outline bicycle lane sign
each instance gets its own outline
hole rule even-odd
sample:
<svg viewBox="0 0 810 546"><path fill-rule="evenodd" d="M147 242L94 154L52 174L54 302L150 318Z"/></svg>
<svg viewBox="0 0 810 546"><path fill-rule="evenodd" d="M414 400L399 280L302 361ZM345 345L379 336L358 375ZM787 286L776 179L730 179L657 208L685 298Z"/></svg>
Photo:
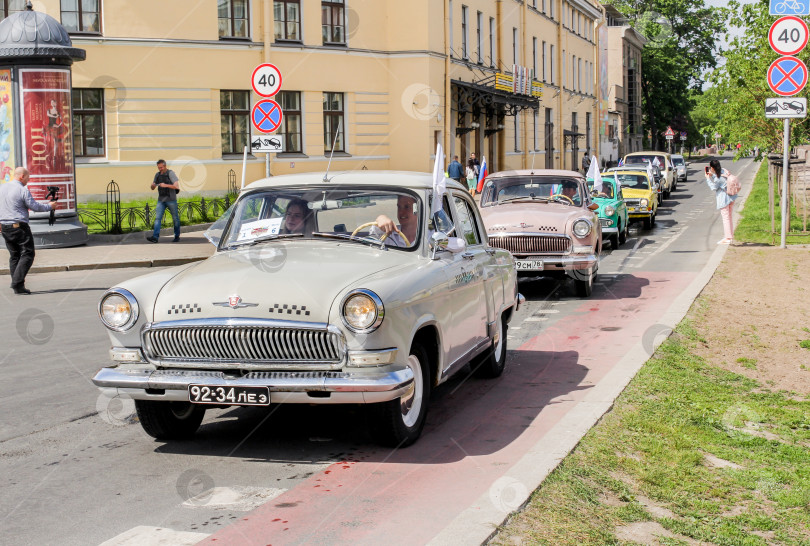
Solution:
<svg viewBox="0 0 810 546"><path fill-rule="evenodd" d="M792 15L796 15L800 16L805 15L810 15L810 0L769 0L769 14L773 16Z"/></svg>

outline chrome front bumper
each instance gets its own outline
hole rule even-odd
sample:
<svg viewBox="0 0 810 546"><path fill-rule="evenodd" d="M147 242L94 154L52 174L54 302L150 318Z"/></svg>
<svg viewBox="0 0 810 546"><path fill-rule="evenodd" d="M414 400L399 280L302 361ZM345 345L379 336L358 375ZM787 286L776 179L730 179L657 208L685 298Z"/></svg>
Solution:
<svg viewBox="0 0 810 546"><path fill-rule="evenodd" d="M413 371L409 367L387 372L375 370L360 371L322 371L304 372L300 371L252 372L242 376L230 375L220 371L198 370L159 370L143 367L121 368L102 368L91 381L110 397L120 396L142 400L188 401L188 386L193 385L203 385L213 387L269 387L272 403L347 404L363 404L383 402L399 398L413 385Z"/></svg>
<svg viewBox="0 0 810 546"><path fill-rule="evenodd" d="M618 227L604 227L603 225L602 229L602 233L605 234L612 234L617 233L619 232Z"/></svg>

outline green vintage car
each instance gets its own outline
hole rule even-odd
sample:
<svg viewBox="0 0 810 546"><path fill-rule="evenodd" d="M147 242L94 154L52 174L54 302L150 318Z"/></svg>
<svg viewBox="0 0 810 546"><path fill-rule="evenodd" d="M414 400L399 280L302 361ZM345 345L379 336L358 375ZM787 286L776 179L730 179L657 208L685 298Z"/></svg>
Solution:
<svg viewBox="0 0 810 546"><path fill-rule="evenodd" d="M614 250L626 241L628 234L628 220L627 209L620 186L617 191L615 180L611 173L601 173L603 185L601 192L595 192L593 187L594 183L592 178L587 178L587 184L592 194L593 202L600 206L597 211L604 238L609 240Z"/></svg>

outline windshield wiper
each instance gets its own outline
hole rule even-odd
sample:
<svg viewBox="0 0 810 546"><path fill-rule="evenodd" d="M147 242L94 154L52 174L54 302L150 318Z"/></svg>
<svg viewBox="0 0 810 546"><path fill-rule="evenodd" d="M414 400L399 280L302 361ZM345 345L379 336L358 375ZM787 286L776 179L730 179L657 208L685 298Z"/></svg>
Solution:
<svg viewBox="0 0 810 546"><path fill-rule="evenodd" d="M288 234L272 234L261 236L251 240L247 241L239 242L229 245L228 248L231 249L244 246L251 246L260 243L283 238L303 237L304 233L290 233Z"/></svg>
<svg viewBox="0 0 810 546"><path fill-rule="evenodd" d="M379 244L381 248L385 248L385 242L375 238L367 236L363 236L353 235L345 233L313 232L313 236L328 238L334 238L356 242L358 243Z"/></svg>
<svg viewBox="0 0 810 546"><path fill-rule="evenodd" d="M503 203L521 200L528 200L535 201L535 200L548 202L551 198L547 197L529 196L517 196L498 201L499 203Z"/></svg>

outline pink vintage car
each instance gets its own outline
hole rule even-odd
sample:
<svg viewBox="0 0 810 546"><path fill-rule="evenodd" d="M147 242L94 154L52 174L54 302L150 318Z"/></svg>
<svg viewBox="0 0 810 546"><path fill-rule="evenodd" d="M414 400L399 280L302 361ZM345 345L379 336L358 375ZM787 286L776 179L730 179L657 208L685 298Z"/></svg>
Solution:
<svg viewBox="0 0 810 546"><path fill-rule="evenodd" d="M519 276L534 277L544 276L573 279L577 295L587 297L591 295L602 245L602 233L596 210L599 206L592 202L584 177L575 171L538 169L499 172L488 176L481 195L480 208L491 246L509 250L513 255Z"/></svg>

